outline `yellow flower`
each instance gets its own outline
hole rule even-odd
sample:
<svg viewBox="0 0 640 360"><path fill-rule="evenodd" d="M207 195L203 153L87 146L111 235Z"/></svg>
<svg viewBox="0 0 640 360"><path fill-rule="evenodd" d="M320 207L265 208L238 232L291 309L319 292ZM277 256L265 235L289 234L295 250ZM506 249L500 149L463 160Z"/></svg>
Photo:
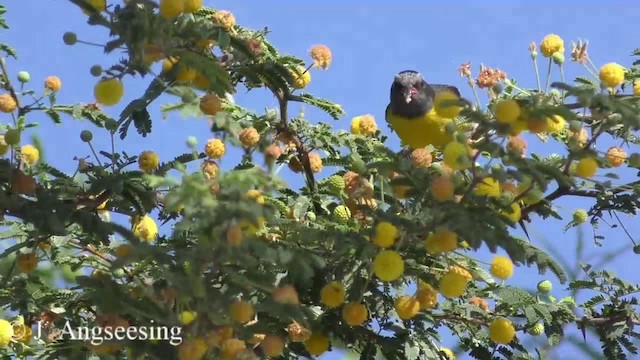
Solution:
<svg viewBox="0 0 640 360"><path fill-rule="evenodd" d="M192 13L198 11L203 5L203 0L184 0L184 12L187 13Z"/></svg>
<svg viewBox="0 0 640 360"><path fill-rule="evenodd" d="M595 175L597 171L598 167L598 163L596 159L592 157L586 157L579 160L575 170L577 175L584 178L589 178Z"/></svg>
<svg viewBox="0 0 640 360"><path fill-rule="evenodd" d="M515 336L515 329L511 321L503 317L499 317L494 319L489 326L489 336L492 341L499 344L508 344L512 341Z"/></svg>
<svg viewBox="0 0 640 360"><path fill-rule="evenodd" d="M181 324L186 326L193 322L197 317L197 313L194 311L184 311L180 313L178 317Z"/></svg>
<svg viewBox="0 0 640 360"><path fill-rule="evenodd" d="M19 254L16 258L16 265L18 269L21 273L29 273L36 269L38 263L38 259L35 253L25 253Z"/></svg>
<svg viewBox="0 0 640 360"><path fill-rule="evenodd" d="M311 169L313 173L318 173L322 170L323 166L322 158L320 156L317 152L311 152L308 154L309 164Z"/></svg>
<svg viewBox="0 0 640 360"><path fill-rule="evenodd" d="M160 0L159 7L159 12L162 17L166 19L171 19L176 17L183 13L185 9L185 0Z"/></svg>
<svg viewBox="0 0 640 360"><path fill-rule="evenodd" d="M14 335L13 327L12 327L11 323L3 319L0 319L0 347L4 347L8 346L11 341L11 340Z"/></svg>
<svg viewBox="0 0 640 360"><path fill-rule="evenodd" d="M554 53L559 52L564 52L564 43L562 39L558 35L554 34L550 34L545 36L542 41L540 45L540 49L544 57L551 57Z"/></svg>
<svg viewBox="0 0 640 360"><path fill-rule="evenodd" d="M438 228L434 233L430 234L424 242L425 247L428 253L433 254L448 253L458 248L458 244L457 235L456 233L444 228Z"/></svg>
<svg viewBox="0 0 640 360"><path fill-rule="evenodd" d="M23 343L27 344L31 342L33 335L32 330L30 326L24 324L24 322L20 323L14 321L12 324L14 335L13 334L14 339Z"/></svg>
<svg viewBox="0 0 640 360"><path fill-rule="evenodd" d="M101 80L95 85L94 90L94 96L97 102L104 105L109 106L117 104L121 99L124 93L124 88L122 83L119 79L115 78L105 79Z"/></svg>
<svg viewBox="0 0 640 360"><path fill-rule="evenodd" d="M384 221L377 224L375 230L373 237L373 242L380 247L387 248L393 245L398 235L398 229L392 224L386 221Z"/></svg>
<svg viewBox="0 0 640 360"><path fill-rule="evenodd" d="M158 234L158 229L157 225L153 219L147 215L138 218L135 222L132 230L135 236L145 241L150 242L154 240Z"/></svg>
<svg viewBox="0 0 640 360"><path fill-rule="evenodd" d="M547 118L547 132L551 134L557 134L562 132L565 128L565 120L562 116L558 115L552 115L551 117Z"/></svg>
<svg viewBox="0 0 640 360"><path fill-rule="evenodd" d="M350 130L351 128L351 133L357 135L361 135L362 133L360 129L360 122L362 118L362 116L357 116L352 119L351 125Z"/></svg>
<svg viewBox="0 0 640 360"><path fill-rule="evenodd" d="M471 281L473 278L472 274L465 268L459 265L455 265L450 268L450 272L452 272L462 276L466 281Z"/></svg>
<svg viewBox="0 0 640 360"><path fill-rule="evenodd" d="M612 167L618 167L622 165L625 161L627 157L627 154L625 150L619 147L612 147L607 150L606 156L607 160Z"/></svg>
<svg viewBox="0 0 640 360"><path fill-rule="evenodd" d="M243 324L248 322L254 318L255 314L254 308L253 308L252 304L246 301L242 300L238 300L234 302L229 306L229 312L231 319L238 323Z"/></svg>
<svg viewBox="0 0 640 360"><path fill-rule="evenodd" d="M491 274L497 278L502 280L506 280L513 275L513 263L509 258L501 256L494 257L490 268Z"/></svg>
<svg viewBox="0 0 640 360"><path fill-rule="evenodd" d="M604 86L609 87L616 87L623 83L625 75L625 68L620 65L616 63L607 63L600 68L599 76L600 80Z"/></svg>
<svg viewBox="0 0 640 360"><path fill-rule="evenodd" d="M223 341L221 347L221 352L224 357L229 358L234 358L242 351L246 349L246 345L244 341L236 338L231 338Z"/></svg>
<svg viewBox="0 0 640 360"><path fill-rule="evenodd" d="M97 12L101 12L105 10L106 8L106 0L87 0L90 6L94 8ZM91 15L91 12L88 11L83 8L82 7L82 11L87 15Z"/></svg>
<svg viewBox="0 0 640 360"><path fill-rule="evenodd" d="M332 281L324 286L323 287L320 292L320 298L322 303L329 308L334 308L339 306L343 304L345 300L346 292L344 287L341 283L336 281Z"/></svg>
<svg viewBox="0 0 640 360"><path fill-rule="evenodd" d="M455 353L454 355L453 351L448 348L441 347L440 350L441 353L444 353L445 357L446 355L447 360L456 360Z"/></svg>
<svg viewBox="0 0 640 360"><path fill-rule="evenodd" d="M14 111L17 107L17 104L15 100L10 94L6 93L0 95L0 111L4 113L10 113Z"/></svg>
<svg viewBox="0 0 640 360"><path fill-rule="evenodd" d="M510 99L502 100L497 103L494 108L494 113L497 121L501 123L509 124L513 124L521 115L521 110L519 105L516 100Z"/></svg>
<svg viewBox="0 0 640 360"><path fill-rule="evenodd" d="M479 196L485 196L489 197L496 198L500 197L501 193L501 187L499 181L491 177L487 177L482 180L475 188L475 194Z"/></svg>
<svg viewBox="0 0 640 360"><path fill-rule="evenodd" d="M285 342L281 337L272 335L267 335L261 342L259 346L262 350L265 356L272 358L279 357L283 352L285 346Z"/></svg>
<svg viewBox="0 0 640 360"><path fill-rule="evenodd" d="M258 217L255 223L245 219L240 220L238 224L241 228L244 236L255 236L264 226L267 220L263 217Z"/></svg>
<svg viewBox="0 0 640 360"><path fill-rule="evenodd" d="M170 73L175 65L179 67L175 74L175 78L176 82L181 83L187 83L195 80L198 74L196 70L186 66L180 64L179 58L175 57L171 57L163 59L162 69L162 73L166 74ZM203 111L201 105L201 110L206 113L204 109Z"/></svg>
<svg viewBox="0 0 640 360"><path fill-rule="evenodd" d="M225 152L225 144L219 139L209 139L206 144L205 147L204 151L206 155L210 158L219 158L223 156Z"/></svg>
<svg viewBox="0 0 640 360"><path fill-rule="evenodd" d="M369 114L358 116L352 120L352 132L355 134L359 134L367 136L374 135L378 128L374 117ZM353 126L354 122L358 128L356 132L353 131Z"/></svg>
<svg viewBox="0 0 640 360"><path fill-rule="evenodd" d="M469 156L469 149L466 145L456 141L452 141L445 146L443 153L443 159L445 164L454 170L460 170L469 168L471 166L471 162Z"/></svg>
<svg viewBox="0 0 640 360"><path fill-rule="evenodd" d="M438 292L429 284L423 283L419 288L416 293L416 297L420 305L420 309L429 309L435 307L437 303L437 296Z"/></svg>
<svg viewBox="0 0 640 360"><path fill-rule="evenodd" d="M199 337L193 338L188 338L179 346L178 350L179 360L200 360L204 356L207 351L208 346L206 342L203 338Z"/></svg>
<svg viewBox="0 0 640 360"><path fill-rule="evenodd" d="M296 89L302 89L306 87L310 83L311 79L311 75L309 71L303 66L298 66L296 71L291 69L291 73L293 80L292 86Z"/></svg>
<svg viewBox="0 0 640 360"><path fill-rule="evenodd" d="M259 190L255 189L252 189L248 190L246 194L245 194L247 198L251 199L255 201L260 204L264 204L265 203L265 199L261 192Z"/></svg>
<svg viewBox="0 0 640 360"><path fill-rule="evenodd" d="M440 201L447 201L453 199L455 187L453 182L450 177L446 176L438 176L432 181L431 188L431 193L435 200Z"/></svg>
<svg viewBox="0 0 640 360"><path fill-rule="evenodd" d="M59 77L55 76L48 76L45 80L44 85L45 89L55 92L59 91L61 87L61 81Z"/></svg>
<svg viewBox="0 0 640 360"><path fill-rule="evenodd" d="M159 159L158 155L154 152L150 151L144 151L139 154L138 163L140 170L149 173L154 170L158 168L159 164Z"/></svg>
<svg viewBox="0 0 640 360"><path fill-rule="evenodd" d="M329 350L330 343L328 337L319 333L313 332L307 341L306 339L304 344L306 349L310 354L315 356L319 356Z"/></svg>
<svg viewBox="0 0 640 360"><path fill-rule="evenodd" d="M468 278L461 274L453 270L449 270L440 280L439 285L439 289L441 294L448 298L453 298L461 296L464 292L468 283Z"/></svg>
<svg viewBox="0 0 640 360"><path fill-rule="evenodd" d="M219 24L226 30L228 31L232 29L236 24L236 20L234 15L229 11L225 10L219 10L213 15L213 19Z"/></svg>
<svg viewBox="0 0 640 360"><path fill-rule="evenodd" d="M221 100L217 95L213 94L205 94L200 100L199 107L202 112L207 115L212 116L216 115L222 108L222 104Z"/></svg>
<svg viewBox="0 0 640 360"><path fill-rule="evenodd" d="M636 79L633 84L633 95L636 96L640 96L640 79Z"/></svg>
<svg viewBox="0 0 640 360"><path fill-rule="evenodd" d="M365 305L361 303L350 302L344 305L342 312L342 318L348 325L353 326L359 326L367 320L368 316L368 311Z"/></svg>
<svg viewBox="0 0 640 360"><path fill-rule="evenodd" d="M420 302L414 297L405 295L397 298L394 303L394 307L397 314L400 319L405 320L409 320L417 315L420 309Z"/></svg>
<svg viewBox="0 0 640 360"><path fill-rule="evenodd" d="M528 128L528 120L524 119L521 117L511 124L510 125L509 135L514 136L516 136Z"/></svg>
<svg viewBox="0 0 640 360"><path fill-rule="evenodd" d="M115 249L115 253L114 253L117 258L123 258L129 255L133 252L134 249L132 245L128 244L125 243L120 245Z"/></svg>
<svg viewBox="0 0 640 360"><path fill-rule="evenodd" d="M313 59L314 64L314 68L327 69L331 63L332 59L332 55L331 51L327 46L323 45L314 45L309 52L310 57Z"/></svg>
<svg viewBox="0 0 640 360"><path fill-rule="evenodd" d="M246 147L251 147L255 145L259 142L260 138L260 135L256 129L252 127L250 127L242 130L239 134L239 139L243 146Z"/></svg>
<svg viewBox="0 0 640 360"><path fill-rule="evenodd" d="M510 207L510 210L501 211L501 215L505 217L514 223L519 221L521 218L521 208L519 204L517 203L512 203Z"/></svg>
<svg viewBox="0 0 640 360"><path fill-rule="evenodd" d="M448 119L452 119L458 116L462 109L462 107L458 105L445 105L446 103L456 101L454 100L459 100L459 97L455 94L449 91L444 91L436 94L434 101L434 109L437 115L443 118Z"/></svg>
<svg viewBox="0 0 640 360"><path fill-rule="evenodd" d="M404 272L404 261L400 255L400 254L392 250L383 250L375 258L373 262L373 273L381 280L387 282L393 281L401 277Z"/></svg>
<svg viewBox="0 0 640 360"><path fill-rule="evenodd" d="M21 156L22 158L27 164L32 165L38 161L40 155L38 150L35 146L31 145L25 145L21 147Z"/></svg>

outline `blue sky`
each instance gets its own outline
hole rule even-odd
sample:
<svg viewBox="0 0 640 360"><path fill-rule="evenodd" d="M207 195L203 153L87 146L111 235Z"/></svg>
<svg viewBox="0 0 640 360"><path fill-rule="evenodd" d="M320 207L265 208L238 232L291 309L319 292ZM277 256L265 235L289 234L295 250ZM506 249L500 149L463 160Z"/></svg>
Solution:
<svg viewBox="0 0 640 360"><path fill-rule="evenodd" d="M376 117L379 127L387 131L383 115L393 74L404 69L414 69L422 72L428 82L457 85L467 99L472 97L471 91L456 71L460 64L470 61L476 74L480 63L500 68L526 88L536 86L527 46L532 41L538 42L548 33L558 33L565 41L565 47L569 52L571 40L588 39L591 45L588 51L597 67L611 60L630 67L632 50L640 46L631 34L637 33L637 6L630 2L603 2L589 1L556 3L549 1L486 1L481 5L471 1L343 1L305 2L286 0L271 2L249 0L241 2L204 0L206 5L232 11L240 25L255 28L267 26L271 29L270 41L281 51L307 59L307 51L314 44L325 44L332 49L334 59L329 71L313 71L308 91L322 97L330 98L342 104L348 115L337 123L315 109L304 108L311 122L330 122L338 129L348 129L352 116L370 113ZM93 85L96 81L88 70L93 64L110 65L118 59L117 55L106 58L100 48L82 45L68 46L61 41L64 31L74 31L84 41L105 42L106 34L102 30L88 26L81 11L68 1L21 0L9 2L7 17L12 30L2 33L2 40L17 48L20 58L19 62L9 61L10 73L26 70L31 73L33 87L39 90L46 75L58 75L62 80L62 89L58 96L59 103L93 102ZM204 119L185 119L174 113L163 121L158 105L178 99L165 96L152 107L153 133L145 140L132 131L126 141L117 143L117 147L136 154L143 150L154 149L164 161L186 151L185 141L188 136L197 136L201 145L209 138L207 123ZM95 146L105 150L110 142L107 135L89 124L67 118L62 125L54 125L44 116L34 115L29 120L42 124L36 131L43 140L48 161L71 172L75 167L73 156L90 156L90 150L78 138L82 129L94 130ZM589 202L573 198L557 203L567 221L541 220L535 217L529 228L534 244L551 243L566 256L571 264L578 232L574 229L564 234L562 229L576 208L588 206ZM630 243L621 230L610 230L603 223L599 232L608 237L602 249L592 243L590 226L583 225L587 254L619 248ZM276 100L264 91L236 94L236 102L256 111L276 106ZM640 281L634 265L637 258L631 251L624 251L608 268L627 280ZM115 118L127 102L142 93L151 79L127 78L125 82L125 100L106 111ZM533 288L541 278L535 269L518 268L515 275L508 283ZM561 150L557 144L542 144L532 140L528 149L546 154ZM567 80L587 73L582 67L568 61L566 65ZM640 226L622 216L631 233L636 235ZM391 135L390 146L398 148L397 137ZM482 251L478 257L488 261L492 256ZM339 359L340 355L330 354L322 359ZM541 60L540 69L545 74L547 64ZM231 164L237 156L233 155L223 164ZM293 187L301 182L288 177ZM564 348L562 353L571 354L573 350ZM322 175L330 175L332 170L327 168ZM625 176L634 176L634 172L625 171ZM446 347L455 345L447 338ZM559 299L564 293L556 290ZM556 289L562 288L554 281Z"/></svg>

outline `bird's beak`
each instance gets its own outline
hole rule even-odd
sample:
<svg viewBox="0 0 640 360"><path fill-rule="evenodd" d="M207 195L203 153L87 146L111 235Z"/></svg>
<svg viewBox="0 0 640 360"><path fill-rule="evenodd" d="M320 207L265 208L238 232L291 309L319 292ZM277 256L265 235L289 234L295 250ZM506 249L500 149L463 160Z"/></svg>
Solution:
<svg viewBox="0 0 640 360"><path fill-rule="evenodd" d="M407 104L411 102L412 100L412 93L411 91L404 93L405 101Z"/></svg>

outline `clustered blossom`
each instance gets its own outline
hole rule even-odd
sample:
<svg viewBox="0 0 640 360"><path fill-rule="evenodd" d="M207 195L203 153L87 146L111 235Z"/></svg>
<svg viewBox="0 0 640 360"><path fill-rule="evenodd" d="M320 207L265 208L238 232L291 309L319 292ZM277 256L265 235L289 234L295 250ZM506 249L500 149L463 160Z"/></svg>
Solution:
<svg viewBox="0 0 640 360"><path fill-rule="evenodd" d="M493 69L485 66L481 63L481 69L479 74L476 80L477 85L481 88L492 88L507 77L506 73L499 69Z"/></svg>

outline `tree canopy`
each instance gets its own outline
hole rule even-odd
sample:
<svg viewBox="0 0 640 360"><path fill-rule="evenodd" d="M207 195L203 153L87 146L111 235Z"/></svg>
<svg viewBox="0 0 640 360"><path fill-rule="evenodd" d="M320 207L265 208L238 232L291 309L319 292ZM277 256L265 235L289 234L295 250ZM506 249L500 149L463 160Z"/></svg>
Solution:
<svg viewBox="0 0 640 360"><path fill-rule="evenodd" d="M28 73L8 68L6 58L20 58L10 44L0 44L0 132L1 239L10 244L0 255L0 303L9 316L0 322L0 351L8 356L45 358L208 359L300 358L318 356L332 349L346 349L364 359L453 359L463 353L478 359L548 359L547 351L566 340L565 333L570 326L598 336L605 359L622 359L636 355L637 298L638 287L593 264L581 264L581 278L571 277L554 256L520 233L535 218L561 218L554 204L562 197L579 196L593 200L589 210L576 210L566 229L588 222L595 227L607 216L635 214L640 198L639 181L622 182L619 169L640 169L640 153L630 153L640 126L640 59L626 67L612 62L597 68L591 63L585 42L573 43L570 53L559 36L551 34L529 47L538 87L525 90L499 69L482 66L475 76L469 63L460 66L460 75L467 78L476 98L467 100L447 91L435 97L433 111L439 122L426 148L390 148L385 141L396 134L382 129L370 113L352 117L350 132L334 129L332 121L343 121L348 104L331 102L331 94L316 95L304 92L313 72L329 71L334 56L328 46L314 45L307 55L282 54L268 39L269 30L244 28L229 11L204 7L201 0L131 0L115 5L102 0L69 0L84 11L88 25L102 29L104 52L123 54L117 64L91 66L95 103L60 104L56 98L64 81L52 75L37 87ZM151 150L136 155L92 146L93 136L110 137L112 145L128 136L143 140L153 129L150 107L210 120L211 135L204 145L189 137L184 153L164 160ZM36 126L32 119L35 113L45 113L55 124L80 118L96 128L76 133L91 148L94 158L79 159L76 172L66 173L41 159L47 143L23 141ZM79 342L63 332L68 325L77 328L181 327L180 344L149 338ZM592 297L578 304L573 297L554 298L550 282L542 279L534 292L508 283L515 270L530 265L573 290L588 292ZM256 113L235 102L233 95L240 90L271 92L279 107ZM138 77L149 86L117 115L109 109L123 99L124 79ZM562 145L563 152L545 156L526 152L528 136ZM313 121L289 110L293 102L322 109L327 121ZM566 82L562 70L566 60L583 65L586 75ZM480 247L507 253L486 264L474 257ZM228 169L218 163L231 151L240 151L242 160ZM444 327L459 341L453 351L440 343ZM82 34L61 34L66 45L83 45ZM162 93L175 96L175 103L157 104ZM287 186L293 176L304 180L299 190ZM5 7L0 5L0 28L9 28L3 19ZM490 101L484 107L477 94L488 93ZM325 168L333 169L330 177L317 176ZM558 82L551 77L551 69L560 69ZM167 224L170 230L159 234L159 224ZM603 147L612 138L619 146Z"/></svg>

